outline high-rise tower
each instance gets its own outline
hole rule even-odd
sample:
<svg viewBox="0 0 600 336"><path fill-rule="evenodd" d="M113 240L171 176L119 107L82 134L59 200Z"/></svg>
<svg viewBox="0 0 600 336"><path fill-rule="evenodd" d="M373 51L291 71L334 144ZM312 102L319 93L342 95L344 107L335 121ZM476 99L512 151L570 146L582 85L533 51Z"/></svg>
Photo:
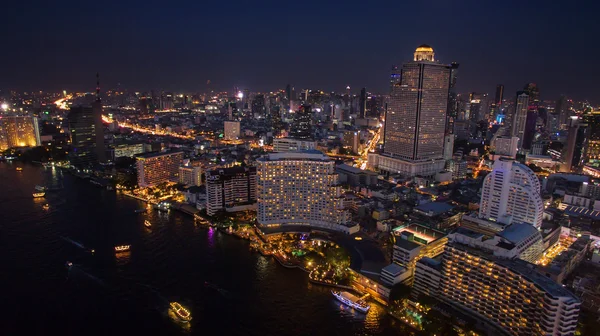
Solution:
<svg viewBox="0 0 600 336"><path fill-rule="evenodd" d="M529 95L524 91L518 91L516 101L515 110L511 119L512 125L512 129L511 136L519 138L519 147L520 149L523 143L526 125L527 115L529 103Z"/></svg>
<svg viewBox="0 0 600 336"><path fill-rule="evenodd" d="M398 78L398 73L393 73L391 80L392 85L385 119L384 154L379 158L378 166L380 170L396 173L400 172L408 176L421 175L433 175L444 167L443 155L450 80L450 72L451 66L435 62L434 51L430 46L422 45L415 50L413 61L404 64Z"/></svg>

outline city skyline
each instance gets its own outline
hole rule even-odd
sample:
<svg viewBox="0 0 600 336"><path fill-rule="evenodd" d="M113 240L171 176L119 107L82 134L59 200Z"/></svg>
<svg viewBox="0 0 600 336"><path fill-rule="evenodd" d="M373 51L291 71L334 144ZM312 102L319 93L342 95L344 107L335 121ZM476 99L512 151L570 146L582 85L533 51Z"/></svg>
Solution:
<svg viewBox="0 0 600 336"><path fill-rule="evenodd" d="M175 91L227 90L235 86L251 88L255 91L270 91L292 82L296 87L313 87L329 91L350 85L357 94L363 86L370 92L386 93L386 85L379 80L391 67L408 60L415 45L426 43L436 50L439 58L448 63L455 61L461 64L457 84L458 92L493 92L497 84L504 84L506 94L518 91L526 82L536 82L540 88L542 99L557 99L561 93L578 100L599 101L593 81L598 74L592 59L597 46L586 43L596 27L586 17L593 12L575 6L547 4L539 6L535 3L520 4L517 12L511 4L491 8L486 5L472 6L440 2L435 4L399 4L386 7L369 6L358 8L327 3L311 9L310 3L298 8L289 8L294 17L306 17L315 23L304 29L296 29L287 16L281 18L280 9L264 4L190 5L177 16L164 16L161 6L124 6L81 4L72 7L64 5L48 7L43 4L27 11L32 20L23 20L10 16L0 25L11 33L5 40L6 45L19 45L18 50L0 56L3 64L10 64L0 83L2 90L86 90L90 74L99 71L103 77L103 87L141 90L160 89ZM523 29L500 23L509 17L513 20L526 20L532 39L515 38ZM58 12L69 20L55 25L46 25L42 18ZM418 26L424 21L436 22L433 26L445 29L416 29L404 34L402 27ZM570 24L568 20L547 20L558 12L565 18L573 17L577 10L577 24ZM392 15L396 8L413 14L399 19ZM590 48L589 52L577 53L577 63L571 50L582 47ZM32 32L42 25L45 33L36 35ZM271 19L280 17L285 23L279 26ZM13 11L19 12L21 4L11 4ZM219 25L223 28L212 33L210 26ZM466 12L470 20L459 20ZM227 16L216 14L226 10ZM157 19L164 24L154 25ZM195 13L203 13L200 20ZM89 57L78 57L85 52ZM32 43L23 44L24 38ZM31 27L24 22L33 22Z"/></svg>

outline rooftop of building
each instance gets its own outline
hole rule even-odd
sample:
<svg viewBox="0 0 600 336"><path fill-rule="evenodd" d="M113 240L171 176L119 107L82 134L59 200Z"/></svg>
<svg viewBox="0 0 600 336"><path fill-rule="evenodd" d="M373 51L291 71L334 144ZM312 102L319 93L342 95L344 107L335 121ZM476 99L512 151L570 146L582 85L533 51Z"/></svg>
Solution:
<svg viewBox="0 0 600 336"><path fill-rule="evenodd" d="M445 202L429 202L431 203L426 203L422 205L420 205L414 208L415 210L427 213L432 213L432 216L436 216L447 212L453 209L455 207Z"/></svg>
<svg viewBox="0 0 600 336"><path fill-rule="evenodd" d="M433 229L419 224L414 223L405 226L401 226L395 229L394 230L396 235L400 235L406 232L412 234L416 238L424 241L428 244L446 236L444 232ZM397 242L401 238L396 238Z"/></svg>
<svg viewBox="0 0 600 336"><path fill-rule="evenodd" d="M337 164L335 168L349 173L356 174L370 174L375 175L375 173L370 171L364 170L362 170L359 168L354 167L350 165L344 164Z"/></svg>
<svg viewBox="0 0 600 336"><path fill-rule="evenodd" d="M183 154L183 152L178 150L174 150L176 151L158 152L150 152L141 154L136 157L139 159L145 159L163 156L165 156L177 154Z"/></svg>
<svg viewBox="0 0 600 336"><path fill-rule="evenodd" d="M232 175L246 172L248 171L252 172L252 171L256 172L256 167L252 166L234 166L236 167L220 168L213 169L206 171L207 176L208 175Z"/></svg>
<svg viewBox="0 0 600 336"><path fill-rule="evenodd" d="M423 245L413 241L411 241L397 237L395 243L395 245L402 249L409 251L419 248Z"/></svg>
<svg viewBox="0 0 600 336"><path fill-rule="evenodd" d="M513 243L517 244L538 232L539 232L535 227L529 224L523 223L512 223L504 228L503 230L498 233L498 235L507 240Z"/></svg>
<svg viewBox="0 0 600 336"><path fill-rule="evenodd" d="M406 268L395 263L392 263L386 266L381 269L381 273L386 272L392 275L392 276L396 276L401 274L407 271L407 269Z"/></svg>
<svg viewBox="0 0 600 336"><path fill-rule="evenodd" d="M419 258L418 263L424 264L432 268L440 270L442 265L441 260L438 259L440 258L434 258L424 257L420 259Z"/></svg>
<svg viewBox="0 0 600 336"><path fill-rule="evenodd" d="M600 211L592 210L589 209L584 207L572 206L567 206L564 211L566 215L580 217L585 217L590 218L596 220L600 220Z"/></svg>
<svg viewBox="0 0 600 336"><path fill-rule="evenodd" d="M258 159L257 161L268 162L266 161L289 160L302 160L325 161L330 161L330 158L319 150L310 149L308 150L293 152L271 153Z"/></svg>

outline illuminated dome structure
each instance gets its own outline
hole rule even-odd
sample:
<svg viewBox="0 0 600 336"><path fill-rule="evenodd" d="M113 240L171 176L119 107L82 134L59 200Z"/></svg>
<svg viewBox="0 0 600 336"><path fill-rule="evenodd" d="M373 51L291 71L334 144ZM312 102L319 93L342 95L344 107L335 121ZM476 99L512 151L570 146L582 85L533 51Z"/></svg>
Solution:
<svg viewBox="0 0 600 336"><path fill-rule="evenodd" d="M435 61L434 56L434 51L432 47L428 45L424 44L418 47L415 51L414 56L414 61L428 61L433 62Z"/></svg>

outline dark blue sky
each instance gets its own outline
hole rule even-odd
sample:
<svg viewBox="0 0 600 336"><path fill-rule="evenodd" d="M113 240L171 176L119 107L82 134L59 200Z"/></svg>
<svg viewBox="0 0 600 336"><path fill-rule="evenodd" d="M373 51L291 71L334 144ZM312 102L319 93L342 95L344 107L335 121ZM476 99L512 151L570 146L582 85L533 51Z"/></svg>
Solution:
<svg viewBox="0 0 600 336"><path fill-rule="evenodd" d="M503 83L510 95L527 82L537 82L543 99L555 99L561 92L575 98L600 102L599 78L600 30L596 15L600 9L594 2L532 1L309 1L228 1L161 2L55 1L34 2L14 1L4 7L0 28L2 40L0 88L32 90L93 90L96 70L100 72L103 88L114 88L118 82L125 88L140 90L154 89L204 91L209 78L215 90L229 90L235 85L255 91L282 88L288 83L301 87L341 90L348 84L357 92L364 85L372 92L387 92L387 74L391 65L410 60L416 46L425 43L434 47L437 59L443 62L457 61L461 64L458 84L460 92L477 91L493 93L496 84Z"/></svg>

